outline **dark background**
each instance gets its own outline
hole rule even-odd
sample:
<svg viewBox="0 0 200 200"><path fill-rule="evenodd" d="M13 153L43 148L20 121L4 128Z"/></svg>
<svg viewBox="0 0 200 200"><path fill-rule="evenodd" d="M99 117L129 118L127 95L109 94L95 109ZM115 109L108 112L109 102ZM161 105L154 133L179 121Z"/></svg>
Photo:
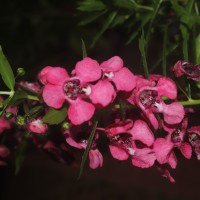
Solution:
<svg viewBox="0 0 200 200"><path fill-rule="evenodd" d="M1 193L0 198L3 200L17 199L22 200L43 200L90 199L107 199L111 200L134 199L154 199L171 200L180 199L184 200L189 199L196 199L200 198L199 187L200 189L200 162L196 160L195 156L189 161L183 158L178 154L179 163L176 170L171 171L176 180L176 184L172 184L167 180L161 177L155 167L148 169L140 169L132 166L130 161L122 162L115 160L107 154L104 155L104 164L103 168L96 170L91 170L87 166L80 180L77 180L79 170L69 166L52 161L47 155L43 154L34 148L30 148L27 153L25 161L20 173L16 176L14 174L14 163L5 168L0 168L0 179ZM119 55L125 60L125 64L135 73L142 72L139 67L140 59L137 42L125 47L126 36L123 29L119 28L106 32L97 43L93 49L89 48L94 34L99 28L99 24L82 27L77 26L79 19L76 9L76 5L77 1L69 0L52 1L42 0L29 1L21 0L12 1L2 0L0 2L1 9L0 14L0 44L12 67L15 73L18 67L22 67L26 69L25 81L34 81L38 72L46 65L66 67L70 71L78 60L82 59L81 38L84 40L88 49L89 56L101 61L105 60L115 55ZM157 51L159 50L154 42L149 62L153 63ZM156 41L159 43L159 36Z"/></svg>

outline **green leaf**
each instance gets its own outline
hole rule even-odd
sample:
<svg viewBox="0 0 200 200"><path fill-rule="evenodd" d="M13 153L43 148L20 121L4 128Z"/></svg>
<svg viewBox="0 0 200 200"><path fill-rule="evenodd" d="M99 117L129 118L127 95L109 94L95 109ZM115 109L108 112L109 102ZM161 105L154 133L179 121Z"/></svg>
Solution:
<svg viewBox="0 0 200 200"><path fill-rule="evenodd" d="M105 9L106 7L106 5L100 0L85 0L80 2L79 1L79 5L77 9L84 12L88 12L101 11Z"/></svg>
<svg viewBox="0 0 200 200"><path fill-rule="evenodd" d="M0 119L2 117L5 111L13 97L14 96L11 96L7 98L3 103L3 107L0 112Z"/></svg>
<svg viewBox="0 0 200 200"><path fill-rule="evenodd" d="M140 39L139 40L139 47L142 59L143 67L145 76L147 79L149 74L148 71L147 63L146 59L146 55L145 51L146 43L144 36L144 31L142 31L142 34Z"/></svg>
<svg viewBox="0 0 200 200"><path fill-rule="evenodd" d="M19 145L17 150L15 163L16 167L15 170L15 175L17 175L18 174L20 170L25 157L25 151L27 147L27 144L30 133L29 131L26 131L23 136L22 140Z"/></svg>
<svg viewBox="0 0 200 200"><path fill-rule="evenodd" d="M196 52L195 50L196 53L196 57L195 55L196 59L196 64L200 64L200 33L196 38L195 42L196 40Z"/></svg>
<svg viewBox="0 0 200 200"><path fill-rule="evenodd" d="M59 124L64 121L67 115L67 109L68 108L64 107L58 110L59 109L56 109L50 108L47 112L45 116L42 119L43 122L46 123L53 125L58 124Z"/></svg>
<svg viewBox="0 0 200 200"><path fill-rule="evenodd" d="M95 36L91 45L91 47L93 47L97 41L101 36L111 25L113 21L117 15L117 12L115 11L111 13L108 17L108 18L102 28L96 36Z"/></svg>
<svg viewBox="0 0 200 200"><path fill-rule="evenodd" d="M83 60L86 56L87 58L87 53L85 43L83 39L81 39L82 43L82 54Z"/></svg>
<svg viewBox="0 0 200 200"><path fill-rule="evenodd" d="M9 89L13 91L14 90L15 80L13 72L11 67L7 59L3 53L1 46L0 47L0 73L4 82Z"/></svg>
<svg viewBox="0 0 200 200"><path fill-rule="evenodd" d="M87 146L82 157L82 159L80 167L79 176L78 178L79 180L83 172L83 167L84 169L85 162L88 156L89 151L91 147L92 143L96 130L98 123L98 121L95 121L93 125L92 131L89 137L88 141Z"/></svg>

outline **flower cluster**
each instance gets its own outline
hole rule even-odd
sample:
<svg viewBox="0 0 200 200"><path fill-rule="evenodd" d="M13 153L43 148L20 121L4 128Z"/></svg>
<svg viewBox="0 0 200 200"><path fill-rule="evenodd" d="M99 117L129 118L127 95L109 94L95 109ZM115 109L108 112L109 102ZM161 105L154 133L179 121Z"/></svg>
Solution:
<svg viewBox="0 0 200 200"><path fill-rule="evenodd" d="M65 68L48 66L44 67L38 74L38 82L32 83L24 82L20 82L16 92L23 91L27 98L22 103L24 109L19 109L20 103L13 102L12 107L7 107L6 112L0 120L0 134L6 134L6 131L16 124L20 126L19 133L15 135L15 140L19 143L24 140L24 135L20 132L28 130L28 136L39 149L50 154L58 161L75 165L78 165L74 157L71 152L73 148L79 149L88 150L89 160L89 166L93 169L103 166L103 161L102 148L108 148L113 158L120 160L125 160L130 159L133 166L144 168L156 166L163 176L174 182L174 178L170 174L169 167L175 169L178 163L175 149L178 149L185 158L190 159L192 155L193 150L200 160L200 126L190 126L188 116L183 106L178 100L177 84L171 79L157 74L150 74L147 79L141 75L134 75L124 64L123 60L119 56L115 56L101 63L88 57L76 63L75 67L70 74ZM190 78L196 81L200 80L199 65L195 65L186 62L178 61L173 68L174 75L178 77L185 74ZM57 136L62 138L62 142L58 143L54 142L52 137L48 137L51 133L49 125L55 125L56 123L61 125L58 131ZM9 157L9 150L3 143L0 147L0 165L5 165L7 157ZM11 113L16 117L8 121L7 113ZM89 138L93 133L93 139ZM97 125L94 130L95 121Z"/></svg>

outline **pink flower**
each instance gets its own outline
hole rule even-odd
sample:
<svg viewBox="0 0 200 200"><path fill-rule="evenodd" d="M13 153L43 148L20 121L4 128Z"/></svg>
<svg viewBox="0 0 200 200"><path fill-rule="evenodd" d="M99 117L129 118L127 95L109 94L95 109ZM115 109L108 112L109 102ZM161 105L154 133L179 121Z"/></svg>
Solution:
<svg viewBox="0 0 200 200"><path fill-rule="evenodd" d="M178 77L182 76L184 74L188 77L186 78L194 79L192 80L200 81L200 65L196 65L188 62L186 62L179 60L174 66L172 71L173 71L175 76Z"/></svg>
<svg viewBox="0 0 200 200"><path fill-rule="evenodd" d="M76 127L71 127L71 129L65 131L64 134L66 138L66 142L71 146L80 149L86 149L88 142L88 130L83 130L82 127L78 127L78 126ZM103 163L103 157L99 150L98 151L96 144L96 140L98 139L98 135L96 132L95 138L89 151L89 164L90 168L95 169L99 167L102 167Z"/></svg>
<svg viewBox="0 0 200 200"><path fill-rule="evenodd" d="M9 150L5 145L1 144L0 145L0 166L3 166L7 164L5 161L5 159L9 156L10 152Z"/></svg>
<svg viewBox="0 0 200 200"><path fill-rule="evenodd" d="M177 164L177 160L175 155L173 151L174 148L178 148L181 152L184 157L188 159L190 159L192 154L192 150L190 145L186 142L184 141L187 125L187 119L186 117L180 125L172 126L170 126L166 124L163 123L163 126L166 132L167 130L168 134L165 138L157 138L154 143L154 149L157 161L161 164L163 164L168 163L172 168L176 168Z"/></svg>
<svg viewBox="0 0 200 200"><path fill-rule="evenodd" d="M116 56L114 56L108 60L103 62L100 66L103 72L103 77L107 78L107 79L115 84L117 91L124 91L128 92L132 90L135 86L136 84L135 77L131 71L128 68L124 67L124 65L123 61L120 57Z"/></svg>
<svg viewBox="0 0 200 200"><path fill-rule="evenodd" d="M127 120L125 121L120 121L114 124L113 124L106 128L101 130L105 131L110 141L110 143L109 147L111 155L116 159L121 160L126 160L130 157L131 157L132 163L133 165L138 167L145 168L151 167L154 163L155 159L155 157L154 153L150 147L153 143L154 141L154 137L151 131L145 122L141 120L138 120L133 124L132 120Z"/></svg>
<svg viewBox="0 0 200 200"><path fill-rule="evenodd" d="M42 70L38 76L45 85L43 91L43 98L46 104L51 107L58 109L62 107L63 104L66 100L70 105L68 111L68 116L73 124L77 125L89 120L93 116L95 109L94 105L92 103L82 100L90 97L88 96L92 93L92 89L90 83L98 80L101 76L101 70L97 61L93 60L90 58L86 58L81 61L77 62L74 72L75 72L75 76L69 77L68 73L64 68L58 67L53 68L48 66Z"/></svg>
<svg viewBox="0 0 200 200"><path fill-rule="evenodd" d="M191 128L187 130L187 134L189 139L189 141L193 149L197 156L197 159L200 160L200 126L192 126Z"/></svg>
<svg viewBox="0 0 200 200"><path fill-rule="evenodd" d="M42 92L41 91L41 88L39 84L36 82L31 83L33 82L22 82L21 80L20 84L25 87L29 89L38 93Z"/></svg>
<svg viewBox="0 0 200 200"><path fill-rule="evenodd" d="M47 129L48 131L48 125L44 123L43 123L41 119L36 119L28 123L28 128L31 132L39 134L43 134L46 133Z"/></svg>
<svg viewBox="0 0 200 200"><path fill-rule="evenodd" d="M141 77L137 77L137 84L131 95L128 99L128 101L132 104L139 106L140 108L146 116L151 123L155 130L156 129L158 128L158 122L154 114L155 113L162 113L164 117L164 121L168 123L169 124L177 124L181 122L184 116L184 109L182 105L176 102L169 104L165 104L162 98L163 96L167 97L171 99L175 99L177 96L177 89L175 84L171 79L164 77L159 78L159 76L153 76L153 79L147 80Z"/></svg>

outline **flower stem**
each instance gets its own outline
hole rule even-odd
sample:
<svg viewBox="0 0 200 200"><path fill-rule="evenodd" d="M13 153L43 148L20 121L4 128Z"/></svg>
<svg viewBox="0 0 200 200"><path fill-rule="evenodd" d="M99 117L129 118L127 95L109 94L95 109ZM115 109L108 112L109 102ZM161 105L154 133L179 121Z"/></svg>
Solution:
<svg viewBox="0 0 200 200"><path fill-rule="evenodd" d="M1 94L6 95L12 95L13 93L13 91L0 91L0 96Z"/></svg>
<svg viewBox="0 0 200 200"><path fill-rule="evenodd" d="M180 101L179 103L183 105L183 106L196 105L200 105L200 100L196 100L190 99L187 101Z"/></svg>

